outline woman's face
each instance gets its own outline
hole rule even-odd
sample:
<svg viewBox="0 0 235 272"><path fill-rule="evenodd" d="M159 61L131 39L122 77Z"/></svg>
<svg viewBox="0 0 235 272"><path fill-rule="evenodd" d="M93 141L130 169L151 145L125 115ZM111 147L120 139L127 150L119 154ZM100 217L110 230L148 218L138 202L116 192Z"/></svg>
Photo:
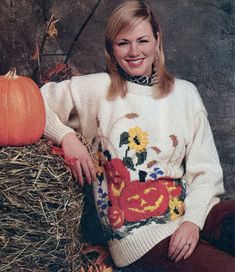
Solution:
<svg viewBox="0 0 235 272"><path fill-rule="evenodd" d="M141 75L151 75L152 71L152 65L154 61L155 56L158 45L158 40L156 40L153 34L152 28L150 24L146 19L135 26L131 31L127 32L120 32L115 38L113 42L113 53L116 60L119 65L124 71L130 75L134 76Z"/></svg>

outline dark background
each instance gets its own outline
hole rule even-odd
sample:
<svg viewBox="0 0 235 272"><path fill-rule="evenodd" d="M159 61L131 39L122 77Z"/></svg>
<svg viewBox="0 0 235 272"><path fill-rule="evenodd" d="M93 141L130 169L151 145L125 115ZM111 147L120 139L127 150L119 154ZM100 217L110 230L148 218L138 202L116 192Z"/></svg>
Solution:
<svg viewBox="0 0 235 272"><path fill-rule="evenodd" d="M235 86L234 36L235 32L235 1L231 0L149 0L144 2L149 4L159 20L162 28L167 67L177 77L192 81L198 88L209 114L209 118L224 171L226 191L226 197L235 198ZM35 69L36 61L32 60L37 42L40 49L47 23L52 13L59 20L56 24L58 35L47 39L44 48L44 54L60 54L55 56L46 55L41 58L41 67L42 71L64 61L72 42L81 26L96 3L94 0L0 0L0 74L5 74L12 65L17 68L18 74L32 76ZM104 27L107 16L113 8L123 1L103 0L86 26L72 52L69 63L83 74L105 70L104 55Z"/></svg>

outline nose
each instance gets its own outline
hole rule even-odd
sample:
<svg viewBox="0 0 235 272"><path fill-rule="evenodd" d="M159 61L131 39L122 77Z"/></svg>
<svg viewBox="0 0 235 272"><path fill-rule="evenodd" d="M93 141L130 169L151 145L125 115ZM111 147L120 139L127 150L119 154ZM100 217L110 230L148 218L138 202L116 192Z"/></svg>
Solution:
<svg viewBox="0 0 235 272"><path fill-rule="evenodd" d="M138 44L134 43L132 43L131 45L130 43L129 52L128 53L130 57L135 57L139 55L139 51Z"/></svg>

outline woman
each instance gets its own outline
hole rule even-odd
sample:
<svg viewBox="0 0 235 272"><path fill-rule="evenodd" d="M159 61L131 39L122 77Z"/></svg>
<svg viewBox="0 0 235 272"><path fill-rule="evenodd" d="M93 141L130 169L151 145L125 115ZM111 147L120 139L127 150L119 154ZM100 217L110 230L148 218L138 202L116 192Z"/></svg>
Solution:
<svg viewBox="0 0 235 272"><path fill-rule="evenodd" d="M222 172L205 108L195 86L187 81L176 79L165 69L162 42L162 34L160 28L148 6L141 1L125 1L114 10L108 20L106 28L106 60L108 73L101 73L77 77L58 83L48 83L42 89L46 107L47 121L45 136L62 146L65 156L71 158L71 169L76 179L83 185L83 175L87 182L92 185L97 209L104 231L109 238L108 244L111 255L117 266L126 266L135 262L139 264L149 263L168 269L180 269L184 271L210 271L212 262L205 262L197 264L203 256L205 248L208 253L219 258L222 271L230 271L235 266L233 257L199 241L199 232L203 229L206 219L209 223L205 225L204 238L209 233L213 233L210 222L217 216L220 205L216 195L224 193ZM76 131L89 139L93 139L93 151L91 156L76 135ZM222 208L231 213L231 208L227 208L227 204Z"/></svg>

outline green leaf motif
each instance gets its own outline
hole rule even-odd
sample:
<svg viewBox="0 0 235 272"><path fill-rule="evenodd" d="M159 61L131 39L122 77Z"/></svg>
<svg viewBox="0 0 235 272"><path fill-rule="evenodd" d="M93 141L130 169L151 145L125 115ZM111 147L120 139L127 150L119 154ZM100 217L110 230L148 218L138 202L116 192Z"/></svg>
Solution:
<svg viewBox="0 0 235 272"><path fill-rule="evenodd" d="M147 152L146 151L142 151L144 152L136 153L136 155L138 159L136 166L137 165L142 165L140 164L144 163L145 159L146 161L147 156Z"/></svg>
<svg viewBox="0 0 235 272"><path fill-rule="evenodd" d="M110 154L109 150L104 150L104 152L103 153L106 158L110 161L112 158L111 154Z"/></svg>
<svg viewBox="0 0 235 272"><path fill-rule="evenodd" d="M123 160L124 165L128 168L132 170L135 170L133 161L131 157L124 157Z"/></svg>
<svg viewBox="0 0 235 272"><path fill-rule="evenodd" d="M128 144L129 142L129 133L127 132L123 132L120 136L120 140L119 147L120 147L125 144Z"/></svg>

